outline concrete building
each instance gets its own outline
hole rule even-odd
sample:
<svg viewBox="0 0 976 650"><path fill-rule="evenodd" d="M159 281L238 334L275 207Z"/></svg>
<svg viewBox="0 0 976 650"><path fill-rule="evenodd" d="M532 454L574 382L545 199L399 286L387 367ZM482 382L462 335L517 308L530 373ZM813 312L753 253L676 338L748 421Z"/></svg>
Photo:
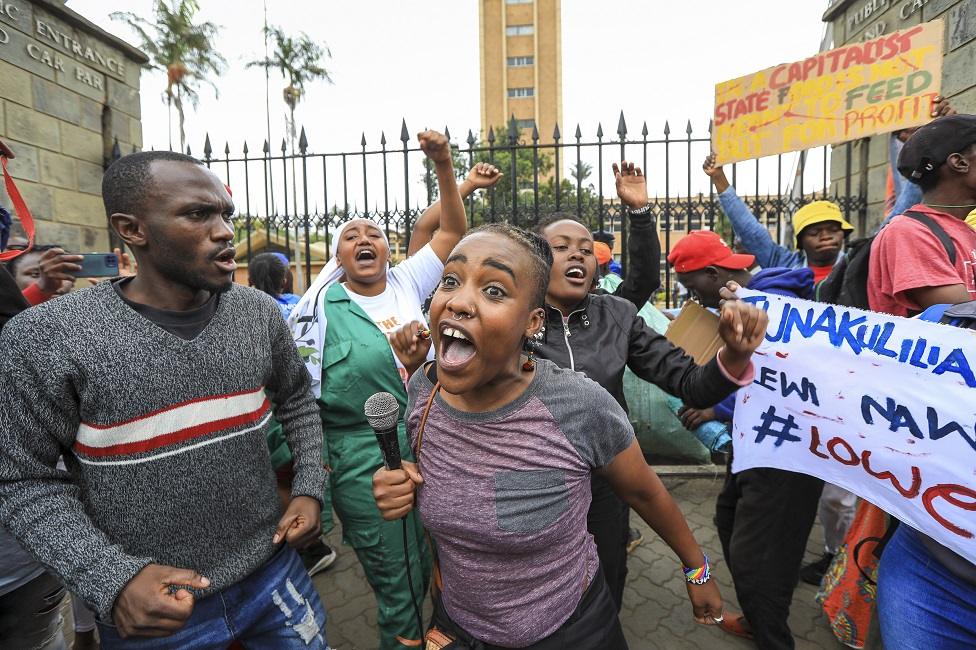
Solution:
<svg viewBox="0 0 976 650"><path fill-rule="evenodd" d="M0 137L17 155L8 167L36 221L37 240L42 243L54 243L76 252L109 251L109 232L101 196L101 179L116 139L123 154L142 147L141 111L139 88L141 68L148 58L140 51L96 26L57 0L0 0ZM0 186L0 205L12 210L10 199Z"/></svg>
<svg viewBox="0 0 976 650"><path fill-rule="evenodd" d="M513 114L517 121L522 138L528 141L534 125L538 126L540 142L551 143L555 125L562 122L561 31L561 0L479 0L481 111L482 138L486 137L489 128L506 125Z"/></svg>
<svg viewBox="0 0 976 650"><path fill-rule="evenodd" d="M945 31L942 92L959 112L976 113L976 0L834 0L822 19L832 25L834 48L876 38L941 17L946 23ZM862 233L878 224L883 217L890 136L886 134L856 141L852 147L851 167L855 183L859 182L866 193L868 204L867 213L861 223L856 224ZM831 159L831 182L843 183L847 164L846 145L833 147Z"/></svg>

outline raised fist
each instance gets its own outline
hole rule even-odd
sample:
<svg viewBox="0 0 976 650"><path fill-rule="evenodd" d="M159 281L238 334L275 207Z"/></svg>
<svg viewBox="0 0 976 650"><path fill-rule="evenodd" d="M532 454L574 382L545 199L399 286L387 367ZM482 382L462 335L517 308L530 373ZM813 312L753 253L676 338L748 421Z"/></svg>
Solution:
<svg viewBox="0 0 976 650"><path fill-rule="evenodd" d="M439 132L429 130L418 134L418 138L421 148L429 159L436 163L441 162L451 162L451 148L447 137Z"/></svg>

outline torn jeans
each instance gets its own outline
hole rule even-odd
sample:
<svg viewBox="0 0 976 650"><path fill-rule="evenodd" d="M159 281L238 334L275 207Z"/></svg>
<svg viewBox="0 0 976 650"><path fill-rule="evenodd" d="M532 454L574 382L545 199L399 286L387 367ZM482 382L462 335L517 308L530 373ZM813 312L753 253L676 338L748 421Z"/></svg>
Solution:
<svg viewBox="0 0 976 650"><path fill-rule="evenodd" d="M172 635L159 638L121 638L115 626L98 621L102 650L125 649L152 650L166 648L201 650L224 650L236 640L249 650L293 649L310 650L328 650L325 626L325 610L297 553L286 544L261 567L239 582L196 602L192 614L183 627Z"/></svg>

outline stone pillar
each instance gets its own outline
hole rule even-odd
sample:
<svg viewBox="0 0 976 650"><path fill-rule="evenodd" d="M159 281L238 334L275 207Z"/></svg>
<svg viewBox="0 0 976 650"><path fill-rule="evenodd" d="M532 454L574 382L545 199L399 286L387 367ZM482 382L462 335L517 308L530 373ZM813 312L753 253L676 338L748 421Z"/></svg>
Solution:
<svg viewBox="0 0 976 650"><path fill-rule="evenodd" d="M38 242L55 243L76 252L105 251L110 247L109 231L100 192L101 179L116 139L123 154L142 147L142 139L139 85L141 66L148 60L142 52L100 29L56 0L0 0L0 136L18 156L8 165L36 221ZM5 191L0 186L0 205L13 209Z"/></svg>

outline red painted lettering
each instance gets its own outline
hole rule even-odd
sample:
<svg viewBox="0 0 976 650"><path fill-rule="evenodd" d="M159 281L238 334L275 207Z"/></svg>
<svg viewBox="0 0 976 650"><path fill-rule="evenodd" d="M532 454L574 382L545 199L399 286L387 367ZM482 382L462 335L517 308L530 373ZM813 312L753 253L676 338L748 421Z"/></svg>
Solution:
<svg viewBox="0 0 976 650"><path fill-rule="evenodd" d="M899 38L898 34L893 34L884 39L884 52L879 57L880 60L888 60L899 54L900 46Z"/></svg>
<svg viewBox="0 0 976 650"><path fill-rule="evenodd" d="M919 495L921 484L921 475L919 467L911 466L912 482L910 489L905 489L891 472L886 470L879 472L874 471L870 465L871 451L865 450L861 456L863 467L866 473L880 480L889 480L894 488L904 497L908 499L912 499Z"/></svg>
<svg viewBox="0 0 976 650"><path fill-rule="evenodd" d="M858 65L863 63L862 51L860 46L854 46L849 48L845 54L843 65L844 70L854 65Z"/></svg>
<svg viewBox="0 0 976 650"><path fill-rule="evenodd" d="M714 125L717 126L722 125L726 121L727 117L727 103L717 105L714 118Z"/></svg>
<svg viewBox="0 0 976 650"><path fill-rule="evenodd" d="M770 94L769 90L764 90L756 96L756 103L755 110L760 111L767 110L769 104Z"/></svg>
<svg viewBox="0 0 976 650"><path fill-rule="evenodd" d="M790 64L789 69L789 80L792 84L792 82L799 81L803 79L802 72L802 65L797 62Z"/></svg>
<svg viewBox="0 0 976 650"><path fill-rule="evenodd" d="M829 452L834 459L843 464L849 466L855 466L860 464L860 459L849 443L839 437L836 437L827 442L827 448ZM843 446L844 450L848 455L848 459L843 459L837 454L836 449L839 446Z"/></svg>
<svg viewBox="0 0 976 650"><path fill-rule="evenodd" d="M968 512L976 512L976 491L967 487L955 484L940 484L928 488L924 493L922 498L924 506L929 515L949 531L970 540L974 537L973 533L955 524L947 519L934 508L933 501L937 499L942 499L954 506ZM968 502L954 498L956 494L964 496L974 501Z"/></svg>
<svg viewBox="0 0 976 650"><path fill-rule="evenodd" d="M826 454L820 451L819 452L820 442L819 429L815 426L811 426L811 439L809 449L809 451L819 458L826 459L831 458Z"/></svg>
<svg viewBox="0 0 976 650"><path fill-rule="evenodd" d="M907 31L900 36L900 47L899 54L903 54L910 50L912 46L912 38L923 30L924 26L917 26Z"/></svg>
<svg viewBox="0 0 976 650"><path fill-rule="evenodd" d="M774 69L770 77L769 86L774 89L780 88L789 84L789 81L781 80L780 77L787 67L784 63Z"/></svg>
<svg viewBox="0 0 976 650"><path fill-rule="evenodd" d="M830 72L833 73L837 71L840 63L841 57L845 52L846 50L842 49L838 49L829 52L823 55L825 59L830 59Z"/></svg>

